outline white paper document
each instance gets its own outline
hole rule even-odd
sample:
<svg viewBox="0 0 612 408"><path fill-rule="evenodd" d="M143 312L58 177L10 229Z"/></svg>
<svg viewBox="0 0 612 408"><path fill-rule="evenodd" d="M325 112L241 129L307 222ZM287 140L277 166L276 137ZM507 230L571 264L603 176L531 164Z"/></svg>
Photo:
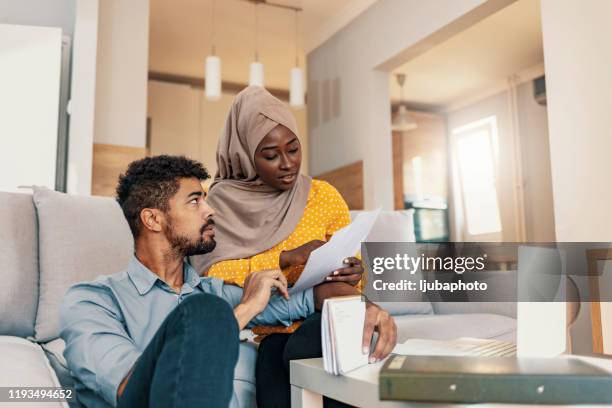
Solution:
<svg viewBox="0 0 612 408"><path fill-rule="evenodd" d="M333 271L344 266L342 262L345 258L353 256L359 251L361 242L365 240L375 223L381 209L379 208L372 211L367 211L360 213L357 217L350 225L335 232L329 241L311 253L302 273L289 292L291 294L305 290L323 282Z"/></svg>
<svg viewBox="0 0 612 408"><path fill-rule="evenodd" d="M322 347L324 367L325 371L335 375L344 374L354 369L368 364L368 354L362 354L362 341L365 318L365 303L360 296L349 296L326 299L323 306L321 323L322 337Z"/></svg>

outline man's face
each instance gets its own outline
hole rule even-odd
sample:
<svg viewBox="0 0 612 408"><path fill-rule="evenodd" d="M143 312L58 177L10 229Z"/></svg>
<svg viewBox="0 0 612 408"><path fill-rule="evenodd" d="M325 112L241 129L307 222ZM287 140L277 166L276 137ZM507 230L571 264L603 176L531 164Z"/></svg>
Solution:
<svg viewBox="0 0 612 408"><path fill-rule="evenodd" d="M178 191L169 201L169 210L165 217L167 221L164 228L164 232L171 246L175 251L183 256L189 256L202 254L210 252L215 248L216 243L214 239L214 223L213 219L214 211L205 201L205 193L197 177L180 179L180 186Z"/></svg>

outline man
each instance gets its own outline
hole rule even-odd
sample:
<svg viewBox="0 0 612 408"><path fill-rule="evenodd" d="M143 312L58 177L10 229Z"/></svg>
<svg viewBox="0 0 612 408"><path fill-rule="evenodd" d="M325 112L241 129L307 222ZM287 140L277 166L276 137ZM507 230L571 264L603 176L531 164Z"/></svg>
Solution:
<svg viewBox="0 0 612 408"><path fill-rule="evenodd" d="M232 397L232 380L238 352L239 331L251 324L288 324L315 312L327 297L355 293L353 287L341 282L327 283L289 297L285 278L279 270L264 271L251 274L242 289L213 278L202 278L184 261L184 257L211 251L215 248L213 211L204 201L205 195L200 182L210 177L202 164L182 157L158 156L133 162L119 180L117 198L134 236L135 253L126 270L113 275L100 277L93 282L76 284L68 290L61 307L61 336L66 343L65 357L76 380L79 400L87 406L184 406L227 407ZM369 346L372 330L379 330L380 338L372 355L376 359L387 356L395 343L395 326L388 314L376 306L368 304L363 346Z"/></svg>

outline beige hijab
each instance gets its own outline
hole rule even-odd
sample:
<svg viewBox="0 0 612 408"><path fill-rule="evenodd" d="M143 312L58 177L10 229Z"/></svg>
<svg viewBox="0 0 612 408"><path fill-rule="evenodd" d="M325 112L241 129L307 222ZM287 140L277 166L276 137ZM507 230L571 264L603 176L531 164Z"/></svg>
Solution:
<svg viewBox="0 0 612 408"><path fill-rule="evenodd" d="M269 249L288 237L292 233L302 216L306 203L311 182L309 177L302 175L298 177L292 189L284 191L277 190L263 183L259 178L255 169L254 157L257 146L270 131L280 123L298 136L297 126L294 116L287 106L261 87L250 86L236 96L228 116L218 144L216 157L218 170L213 183L209 190L207 202L215 211L215 239L217 243L215 250L208 254L191 257L190 262L200 274L207 271L213 264L226 260L250 257Z"/></svg>

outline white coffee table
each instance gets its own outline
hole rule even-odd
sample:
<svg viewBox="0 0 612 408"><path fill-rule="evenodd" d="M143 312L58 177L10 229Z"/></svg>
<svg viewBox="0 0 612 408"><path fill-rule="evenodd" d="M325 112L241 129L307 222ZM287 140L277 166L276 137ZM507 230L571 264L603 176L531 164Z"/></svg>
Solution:
<svg viewBox="0 0 612 408"><path fill-rule="evenodd" d="M291 402L291 408L322 408L322 395L357 407L374 408L388 408L425 407L429 408L469 406L470 404L432 403L414 402L380 401L378 397L378 374L384 362L368 365L355 370L344 376L334 376L325 372L323 368L323 362L321 358L294 360L290 362ZM578 358L598 366L612 374L612 360L608 359L588 357L565 356L561 358ZM535 405L501 404L478 404L472 406L497 408L522 407L535 407ZM602 408L606 405L596 405L592 407ZM578 405L583 408L588 405ZM546 408L553 408L551 404Z"/></svg>

